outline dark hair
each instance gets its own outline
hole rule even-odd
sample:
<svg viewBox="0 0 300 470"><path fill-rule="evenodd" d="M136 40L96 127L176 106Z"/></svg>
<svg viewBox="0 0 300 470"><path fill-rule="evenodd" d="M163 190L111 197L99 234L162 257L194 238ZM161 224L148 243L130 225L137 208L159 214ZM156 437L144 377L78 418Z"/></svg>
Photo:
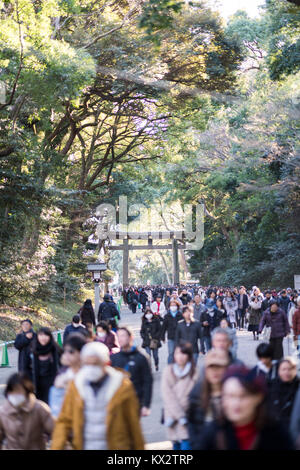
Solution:
<svg viewBox="0 0 300 470"><path fill-rule="evenodd" d="M80 315L77 314L73 316L72 321L72 322L76 324L80 323Z"/></svg>
<svg viewBox="0 0 300 470"><path fill-rule="evenodd" d="M69 346L77 351L79 351L80 352L83 347L87 342L85 337L82 334L74 332L69 334L65 342L64 347L67 346Z"/></svg>
<svg viewBox="0 0 300 470"><path fill-rule="evenodd" d="M17 385L21 385L24 389L26 393L27 397L30 393L34 393L34 385L26 373L22 372L18 373L16 373L10 376L7 382L6 387L4 393L4 395L7 399L7 396L11 391L12 393Z"/></svg>
<svg viewBox="0 0 300 470"><path fill-rule="evenodd" d="M104 321L100 321L96 326L96 330L99 326L100 327L106 331L108 334L109 332L109 328L108 323Z"/></svg>
<svg viewBox="0 0 300 470"><path fill-rule="evenodd" d="M189 306L187 305L185 306L184 306L182 310L182 314L186 312L188 310L190 313L191 311L191 310Z"/></svg>
<svg viewBox="0 0 300 470"><path fill-rule="evenodd" d="M43 334L49 336L50 338L50 343L48 343L52 346L53 350L56 350L59 354L63 351L62 350L55 340L49 327L42 327L38 330L36 338L33 339L32 344L32 352L36 355L38 354L37 351L38 344L40 344L38 340L38 336L39 334Z"/></svg>
<svg viewBox="0 0 300 470"><path fill-rule="evenodd" d="M191 362L192 366L190 372L190 374L191 378L194 374L196 366L195 363L193 355L193 347L191 343L181 340L178 345L176 345L175 349L179 348L182 354L184 354L188 356L188 361ZM173 358L173 362L175 362L175 361Z"/></svg>
<svg viewBox="0 0 300 470"><path fill-rule="evenodd" d="M109 319L107 323L110 327L111 325L112 330L114 328L118 329L118 326L116 321L113 317L113 319Z"/></svg>
<svg viewBox="0 0 300 470"><path fill-rule="evenodd" d="M269 358L273 359L274 351L274 350L271 344L267 343L262 343L260 344L259 344L256 350L256 354L258 358Z"/></svg>
<svg viewBox="0 0 300 470"><path fill-rule="evenodd" d="M275 305L279 306L279 304L278 300L274 299L273 298L270 302L269 306L270 304L270 308L271 306L277 304Z"/></svg>
<svg viewBox="0 0 300 470"><path fill-rule="evenodd" d="M26 322L30 323L31 327L33 324L31 320L27 318L28 319L25 319L21 321L21 325L25 322Z"/></svg>
<svg viewBox="0 0 300 470"><path fill-rule="evenodd" d="M256 375L255 371L244 366L234 365L228 366L228 368L223 378L222 383L223 388L225 383L229 378L234 378L238 380L241 386L245 389L248 394L253 395L262 394L263 398L262 402L257 406L255 419L254 421L257 429L260 430L265 424L268 418L266 405L267 385L266 379L260 375Z"/></svg>

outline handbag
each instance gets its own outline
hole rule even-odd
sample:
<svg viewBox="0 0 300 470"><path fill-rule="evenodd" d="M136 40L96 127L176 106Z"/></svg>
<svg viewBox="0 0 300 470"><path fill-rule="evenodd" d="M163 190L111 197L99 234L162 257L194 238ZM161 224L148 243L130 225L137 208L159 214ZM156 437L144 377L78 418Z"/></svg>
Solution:
<svg viewBox="0 0 300 470"><path fill-rule="evenodd" d="M269 342L270 341L271 331L271 327L265 326L264 327L262 333L262 337L265 342Z"/></svg>
<svg viewBox="0 0 300 470"><path fill-rule="evenodd" d="M157 349L158 347L158 340L156 339L151 338L150 343L150 349Z"/></svg>

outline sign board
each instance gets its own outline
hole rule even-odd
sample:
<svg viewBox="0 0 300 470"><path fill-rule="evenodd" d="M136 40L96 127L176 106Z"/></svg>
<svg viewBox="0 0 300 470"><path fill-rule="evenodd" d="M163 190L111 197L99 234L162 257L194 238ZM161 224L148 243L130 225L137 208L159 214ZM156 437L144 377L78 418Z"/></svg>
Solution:
<svg viewBox="0 0 300 470"><path fill-rule="evenodd" d="M90 263L92 264L88 264L87 269L89 271L103 271L107 269L107 265L104 263Z"/></svg>
<svg viewBox="0 0 300 470"><path fill-rule="evenodd" d="M294 275L294 288L299 291L300 291L300 275Z"/></svg>

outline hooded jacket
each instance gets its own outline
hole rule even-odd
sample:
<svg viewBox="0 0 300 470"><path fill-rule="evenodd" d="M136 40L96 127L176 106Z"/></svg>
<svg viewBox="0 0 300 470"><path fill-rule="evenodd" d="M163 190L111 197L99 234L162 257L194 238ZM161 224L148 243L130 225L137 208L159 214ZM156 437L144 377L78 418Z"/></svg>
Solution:
<svg viewBox="0 0 300 470"><path fill-rule="evenodd" d="M108 391L109 399L106 412L106 421L105 421L108 450L144 450L144 441L139 420L139 406L136 394L130 380L121 372L107 366L107 373L109 374L110 386ZM63 450L67 441L70 432L72 432L72 445L75 450L82 450L84 447L83 437L84 431L84 389L77 374L74 381L71 382L67 391L61 412L56 423L52 438L51 450Z"/></svg>

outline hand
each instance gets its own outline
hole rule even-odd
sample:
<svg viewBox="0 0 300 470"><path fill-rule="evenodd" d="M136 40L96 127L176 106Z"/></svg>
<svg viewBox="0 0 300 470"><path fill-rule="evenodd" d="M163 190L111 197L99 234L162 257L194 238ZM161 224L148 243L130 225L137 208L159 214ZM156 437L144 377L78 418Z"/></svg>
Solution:
<svg viewBox="0 0 300 470"><path fill-rule="evenodd" d="M33 333L32 332L28 332L27 334L26 332L26 336L28 339L32 339L33 335Z"/></svg>
<svg viewBox="0 0 300 470"><path fill-rule="evenodd" d="M141 416L144 417L149 416L150 414L150 409L144 406L143 406L141 410Z"/></svg>

